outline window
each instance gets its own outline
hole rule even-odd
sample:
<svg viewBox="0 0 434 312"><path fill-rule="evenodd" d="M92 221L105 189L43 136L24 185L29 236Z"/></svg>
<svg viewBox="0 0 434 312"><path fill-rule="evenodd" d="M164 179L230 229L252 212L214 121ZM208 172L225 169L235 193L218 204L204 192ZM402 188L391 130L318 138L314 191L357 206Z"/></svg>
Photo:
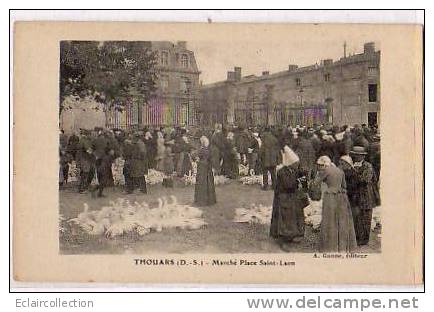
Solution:
<svg viewBox="0 0 434 312"><path fill-rule="evenodd" d="M368 124L370 127L377 126L378 126L378 116L377 112L368 112Z"/></svg>
<svg viewBox="0 0 434 312"><path fill-rule="evenodd" d="M168 76L161 76L160 79L160 86L162 91L167 91L169 85L169 81Z"/></svg>
<svg viewBox="0 0 434 312"><path fill-rule="evenodd" d="M296 86L301 86L301 79L300 78L296 78L295 80L296 84Z"/></svg>
<svg viewBox="0 0 434 312"><path fill-rule="evenodd" d="M368 92L369 102L377 102L377 84L368 84Z"/></svg>
<svg viewBox="0 0 434 312"><path fill-rule="evenodd" d="M188 68L189 66L189 59L187 54L183 54L181 58L181 64L183 68Z"/></svg>
<svg viewBox="0 0 434 312"><path fill-rule="evenodd" d="M330 81L330 73L326 73L324 76L324 80L327 82Z"/></svg>
<svg viewBox="0 0 434 312"><path fill-rule="evenodd" d="M169 59L169 53L166 51L161 51L161 64L165 66L167 66L169 62L168 63Z"/></svg>
<svg viewBox="0 0 434 312"><path fill-rule="evenodd" d="M373 67L371 66L369 67L368 68L368 75L373 76L377 74L377 67Z"/></svg>
<svg viewBox="0 0 434 312"><path fill-rule="evenodd" d="M180 91L183 93L188 93L190 91L191 83L190 79L187 77L181 77L180 82Z"/></svg>

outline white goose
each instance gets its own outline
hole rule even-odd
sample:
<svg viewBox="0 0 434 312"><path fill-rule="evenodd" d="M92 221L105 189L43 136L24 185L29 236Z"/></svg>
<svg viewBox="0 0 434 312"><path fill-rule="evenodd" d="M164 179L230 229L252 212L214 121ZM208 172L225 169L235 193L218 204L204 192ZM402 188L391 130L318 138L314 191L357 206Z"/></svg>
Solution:
<svg viewBox="0 0 434 312"><path fill-rule="evenodd" d="M163 207L163 200L160 198L157 199L158 204L157 208L160 209L164 208Z"/></svg>
<svg viewBox="0 0 434 312"><path fill-rule="evenodd" d="M170 198L172 202L171 204L172 206L176 206L178 205L176 196L172 195L170 195Z"/></svg>
<svg viewBox="0 0 434 312"><path fill-rule="evenodd" d="M168 202L166 197L164 195L162 198L163 206L163 208L168 208Z"/></svg>

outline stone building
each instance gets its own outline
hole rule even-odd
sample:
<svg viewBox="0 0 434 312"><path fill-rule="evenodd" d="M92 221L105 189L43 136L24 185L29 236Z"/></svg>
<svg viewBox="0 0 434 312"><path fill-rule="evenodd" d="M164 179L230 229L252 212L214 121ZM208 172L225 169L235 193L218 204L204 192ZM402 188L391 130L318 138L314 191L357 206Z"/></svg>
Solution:
<svg viewBox="0 0 434 312"><path fill-rule="evenodd" d="M201 86L201 104L197 113L199 123L206 125L212 125L217 122L225 124L237 123L247 125L271 125L275 124L306 125L332 123L337 125L352 124L379 124L380 110L380 51L375 51L375 44L371 42L365 44L363 53L343 57L336 61L325 59L318 64L302 67L290 64L286 70L272 74L265 70L260 76L253 75L242 77L240 67L235 67L233 71L227 72L227 80Z"/></svg>
<svg viewBox="0 0 434 312"><path fill-rule="evenodd" d="M157 89L153 97L146 103L141 101L139 96L133 96L131 103L127 103L124 110L121 112L114 110L108 113L107 126L113 128L127 128L146 125L177 125L194 124L196 120L195 112L199 101L199 72L193 51L188 50L186 41L178 41L176 44L168 41L151 41L150 48L156 52L158 60L157 67L158 80L156 85Z"/></svg>

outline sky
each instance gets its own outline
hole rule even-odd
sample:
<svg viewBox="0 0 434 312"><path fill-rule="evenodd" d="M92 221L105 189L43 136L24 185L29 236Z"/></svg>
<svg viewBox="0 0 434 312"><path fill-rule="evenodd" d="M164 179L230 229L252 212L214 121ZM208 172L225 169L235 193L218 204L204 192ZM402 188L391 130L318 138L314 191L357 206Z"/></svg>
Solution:
<svg viewBox="0 0 434 312"><path fill-rule="evenodd" d="M261 75L263 71L269 71L271 74L280 71L287 70L289 64L297 64L299 67L311 65L318 63L323 59L330 59L337 60L343 56L344 52L343 45L345 41L313 41L305 40L297 41L284 40L267 42L265 41L243 41L234 43L233 41L188 41L187 48L195 53L196 62L201 72L200 79L206 84L226 79L227 71L232 70L234 66L238 66L242 68L242 76L253 75ZM347 41L347 54L362 53L365 41ZM379 43L376 42L376 50L379 50Z"/></svg>

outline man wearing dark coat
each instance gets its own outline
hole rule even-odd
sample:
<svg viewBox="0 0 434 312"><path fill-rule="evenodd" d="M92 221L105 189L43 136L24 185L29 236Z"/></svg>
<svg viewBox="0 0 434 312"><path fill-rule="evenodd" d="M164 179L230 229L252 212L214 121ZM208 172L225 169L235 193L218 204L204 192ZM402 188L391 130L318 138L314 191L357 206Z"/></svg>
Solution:
<svg viewBox="0 0 434 312"><path fill-rule="evenodd" d="M176 164L176 170L178 177L182 177L187 174L192 170L191 158L190 154L192 150L192 146L189 141L185 130L181 129L181 135L178 139L175 144L177 146L178 152L178 156Z"/></svg>
<svg viewBox="0 0 434 312"><path fill-rule="evenodd" d="M253 133L253 134L250 140L250 145L248 149L248 158L247 156L249 172L251 174L255 174L255 175L259 174L259 170L258 157L260 147L259 146L259 141L257 140L258 134L259 133Z"/></svg>
<svg viewBox="0 0 434 312"><path fill-rule="evenodd" d="M83 152L81 154L78 162L78 166L80 169L80 180L79 191L80 193L84 193L89 187L95 174L95 165L96 161L92 148L88 148Z"/></svg>
<svg viewBox="0 0 434 312"><path fill-rule="evenodd" d="M139 188L142 193L147 193L147 189L146 185L145 174L147 174L148 168L147 170L146 151L146 147L142 140L140 139L140 135L136 134L133 138L133 143L131 147L131 155L129 167L129 177L127 187L127 193L133 193L136 188Z"/></svg>
<svg viewBox="0 0 434 312"><path fill-rule="evenodd" d="M214 132L211 137L211 140L209 148L210 150L210 154L212 166L216 175L222 174L221 173L221 162L223 158L223 153L225 145L225 139L220 125L216 125L216 128Z"/></svg>
<svg viewBox="0 0 434 312"><path fill-rule="evenodd" d="M113 149L108 149L104 155L100 159L99 166L95 169L97 170L98 182L99 182L98 189L98 197L104 197L103 192L104 188L108 186L112 186L113 184L112 165L114 161L115 157L115 153Z"/></svg>
<svg viewBox="0 0 434 312"><path fill-rule="evenodd" d="M358 216L354 225L357 243L359 246L368 244L370 236L372 213L373 208L375 208L377 204L377 200L378 191L376 188L375 176L373 168L371 164L365 160L366 152L364 147L360 146L354 146L350 154L354 162L355 178L357 185L354 196L356 197L355 204L357 206Z"/></svg>
<svg viewBox="0 0 434 312"><path fill-rule="evenodd" d="M146 147L148 164L148 169L151 168L155 168L155 159L157 152L157 145L156 141L150 131L146 131L145 134L144 139L144 143Z"/></svg>
<svg viewBox="0 0 434 312"><path fill-rule="evenodd" d="M312 177L315 170L316 164L316 153L311 140L309 140L307 132L303 132L300 138L297 149L295 151L300 159L300 168L307 173L308 180Z"/></svg>
<svg viewBox="0 0 434 312"><path fill-rule="evenodd" d="M99 131L97 137L93 140L93 144L94 154L97 160L101 158L105 153L108 146L108 140L102 131Z"/></svg>
<svg viewBox="0 0 434 312"><path fill-rule="evenodd" d="M368 154L368 158L374 169L377 184L380 176L381 164L381 153L380 142L380 138L377 134L372 136L372 141L370 144Z"/></svg>
<svg viewBox="0 0 434 312"><path fill-rule="evenodd" d="M352 150L353 144L352 137L350 132L345 131L343 140L344 148L344 154L342 155L349 155L350 151Z"/></svg>
<svg viewBox="0 0 434 312"><path fill-rule="evenodd" d="M73 159L73 160L77 160L77 154L80 147L80 138L74 133L69 137L68 142L67 149L68 151L71 155Z"/></svg>
<svg viewBox="0 0 434 312"><path fill-rule="evenodd" d="M262 143L260 150L260 156L263 172L263 189L266 190L268 189L268 173L270 173L272 181L272 187L274 187L276 182L276 167L278 163L279 155L280 152L279 143L277 139L271 132L269 127L266 127L264 132L261 137Z"/></svg>
<svg viewBox="0 0 434 312"><path fill-rule="evenodd" d="M122 153L125 161L123 170L123 174L125 179L125 185L128 193L128 186L132 187L131 186L132 184L130 172L131 172L131 168L133 151L133 145L130 138L126 138L123 143Z"/></svg>
<svg viewBox="0 0 434 312"><path fill-rule="evenodd" d="M98 130L98 134L94 140L93 141L93 147L94 153L96 160L96 170L98 181L102 178L98 175L98 172L102 172L99 168L101 165L102 159L105 155L108 145L109 142L102 130Z"/></svg>
<svg viewBox="0 0 434 312"><path fill-rule="evenodd" d="M356 224L359 214L359 208L357 192L358 192L358 182L352 158L348 154L340 157L339 164L339 168L344 172L346 184L346 188L348 199L350 203L352 214L353 219L353 223Z"/></svg>
<svg viewBox="0 0 434 312"><path fill-rule="evenodd" d="M239 163L238 154L237 150L233 132L228 132L227 138L226 138L223 151L223 156L222 173L227 177L231 179L237 179L239 175Z"/></svg>
<svg viewBox="0 0 434 312"><path fill-rule="evenodd" d="M235 139L237 149L240 154L240 157L241 163L246 164L248 151L249 146L251 141L251 137L247 129L245 129L241 125Z"/></svg>

